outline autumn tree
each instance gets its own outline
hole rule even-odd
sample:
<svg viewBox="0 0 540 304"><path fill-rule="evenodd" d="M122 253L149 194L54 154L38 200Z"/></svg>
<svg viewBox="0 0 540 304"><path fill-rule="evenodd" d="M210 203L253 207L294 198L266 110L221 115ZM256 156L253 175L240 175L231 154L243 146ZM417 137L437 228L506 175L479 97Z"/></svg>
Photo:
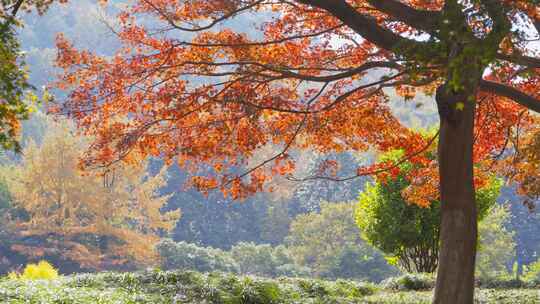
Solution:
<svg viewBox="0 0 540 304"><path fill-rule="evenodd" d="M22 163L3 170L7 176L9 190L16 207L23 209L24 215L12 217L14 222L11 228L18 236L21 241L12 245L12 249L27 256L31 259L36 259L46 256L59 256L64 260L77 262L82 269L97 269L152 264L157 258L152 246L159 241L159 235L173 228L178 215L177 210L163 214L159 211L167 201L169 196L161 196L156 192L167 182L163 170L155 175L147 175L146 170L146 161L135 166L115 166L110 168L108 172L82 172L79 167L79 159L81 154L87 147L85 140L73 134L67 123L49 125L41 146L31 142L23 151L24 156ZM29 239L40 240L37 243L23 241Z"/></svg>
<svg viewBox="0 0 540 304"><path fill-rule="evenodd" d="M114 29L123 45L114 56L105 58L88 51L79 51L62 36L58 37L58 66L64 70L57 87L71 90L69 97L58 110L69 114L88 132L96 136L86 165L108 164L131 156L158 156L168 161L177 161L194 173L192 184L203 191L219 188L227 195L240 198L265 189L272 176L293 174L295 161L292 150L309 148L324 153L354 151L403 149L408 160L433 164L422 172L411 172L410 179L427 173L430 178L415 183L417 194L436 193L440 187L441 215L441 247L434 303L473 303L477 231L474 162L495 156L503 149L509 128L531 122L527 110L540 112L538 89L540 58L530 42L539 36L540 24L537 0L466 0L462 1L388 0L301 0L175 1L139 0L123 10L119 17L120 26ZM390 111L383 88L395 88L400 95L413 98L417 90L435 96L440 118L438 161L426 160L420 153L430 142L402 126ZM327 179L340 181L390 170L397 164L382 163L361 167L352 176L341 176L335 161L322 161L317 176L289 176L292 180ZM243 167L259 149L270 143L280 147L272 157L243 171ZM232 22L251 15L255 32L231 27ZM199 164L214 166L214 172L196 170Z"/></svg>
<svg viewBox="0 0 540 304"><path fill-rule="evenodd" d="M523 203L531 209L535 209L534 201L540 198L540 118L537 117L533 124L526 125L520 128L516 128L508 142L509 149L516 151L504 161L498 163L499 171L506 175L507 178L518 185L517 193L528 198Z"/></svg>

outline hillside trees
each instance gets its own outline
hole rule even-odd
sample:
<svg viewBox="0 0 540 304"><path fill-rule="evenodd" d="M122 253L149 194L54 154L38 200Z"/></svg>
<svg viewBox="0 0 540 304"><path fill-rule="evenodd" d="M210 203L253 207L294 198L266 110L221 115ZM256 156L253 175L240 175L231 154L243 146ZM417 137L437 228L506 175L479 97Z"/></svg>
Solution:
<svg viewBox="0 0 540 304"><path fill-rule="evenodd" d="M182 217L176 224L171 236L176 242L183 241L201 246L207 246L227 250L235 244L242 241L247 242L261 242L262 226L266 213L266 206L263 201L250 199L240 203L224 198L218 193L210 193L206 196L193 189L182 189L185 191L178 191L180 186L190 177L176 165L171 165L168 170L168 183L161 191L165 193L172 193L166 208L173 210L180 209L182 213ZM152 171L158 172L164 163L151 164Z"/></svg>
<svg viewBox="0 0 540 304"><path fill-rule="evenodd" d="M83 269L97 269L152 264L157 258L151 246L159 241L159 236L173 228L178 215L178 210L162 214L160 210L168 199L168 196L159 196L157 190L165 184L166 180L163 170L155 175L147 175L145 162L130 166L126 165L110 167L108 172L81 172L79 165L79 158L87 146L86 140L73 134L67 123L50 123L41 146L31 142L23 151L23 159L21 163L3 169L14 207L23 210L12 215L13 223L10 231L16 231L17 239L10 248L32 259L47 257L76 262Z"/></svg>
<svg viewBox="0 0 540 304"><path fill-rule="evenodd" d="M508 268L512 263L515 253L515 243L513 240L513 232L506 227L510 219L510 213L507 206L503 205L497 205L490 209L487 215L479 224L479 249L477 257L478 262L476 269L476 273L480 280L487 280L508 275Z"/></svg>
<svg viewBox="0 0 540 304"><path fill-rule="evenodd" d="M515 254L513 264L516 263L516 277L518 278L523 274L524 266L535 262L538 258L538 252L540 252L540 235L536 232L540 230L540 210L537 208L530 209L531 205L527 203L529 198L526 196L520 196L515 194L516 190L515 187L503 189L501 200L508 202L511 215L506 228L514 233L513 237L515 244Z"/></svg>
<svg viewBox="0 0 540 304"><path fill-rule="evenodd" d="M430 193L441 200L441 247L434 303L472 303L477 234L477 214L474 191L479 182L473 162L496 156L517 124L530 124L531 118L526 109L539 112L538 88L540 59L529 42L539 35L540 23L537 2L529 0L430 1L312 0L284 1L249 0L231 1L169 1L139 0L119 14L120 27L115 30L123 45L113 57L105 58L88 51L79 51L63 36L58 37L57 65L65 71L57 87L71 90L69 97L58 111L68 114L96 138L86 161L86 165L110 164L118 160L157 156L169 161L177 161L194 174L191 184L204 191L220 188L225 195L240 198L265 189L272 176L292 174L295 164L293 150L310 148L322 153L349 151L360 152L372 149L384 152L398 148L413 162L430 163L429 170L411 173L409 178L420 175L430 177L413 183L419 195ZM435 96L440 118L438 161L423 158L420 152L431 143L403 126L390 113L383 88L393 87L402 95L412 99L417 90ZM345 180L393 169L397 164L383 163L359 167L353 176L341 176L335 161L322 161L316 176L288 176L296 180L322 179ZM240 170L258 150L268 143L280 147L273 156L246 170ZM228 29L229 21L247 16L256 21L257 34ZM371 82L365 73L379 71L380 78ZM197 171L200 164L213 167L215 172ZM142 20L151 17L157 23L147 28Z"/></svg>
<svg viewBox="0 0 540 304"><path fill-rule="evenodd" d="M291 225L289 234L286 239L289 251L297 264L310 267L315 275L330 278L352 278L360 280L380 281L395 273L396 269L387 264L381 252L367 244L360 236L360 232L354 222L354 203L322 203L320 212L313 212L302 214L295 218Z"/></svg>

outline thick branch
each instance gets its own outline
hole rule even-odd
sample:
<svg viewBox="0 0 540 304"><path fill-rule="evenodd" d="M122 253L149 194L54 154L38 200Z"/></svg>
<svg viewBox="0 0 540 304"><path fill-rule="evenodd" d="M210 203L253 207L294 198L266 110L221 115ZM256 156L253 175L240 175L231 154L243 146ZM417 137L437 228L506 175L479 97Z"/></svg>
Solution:
<svg viewBox="0 0 540 304"><path fill-rule="evenodd" d="M369 0L370 5L371 5L378 10L391 16L397 20L405 23L417 29L432 33L434 31L441 14L441 12L417 10L396 0Z"/></svg>
<svg viewBox="0 0 540 304"><path fill-rule="evenodd" d="M506 97L527 108L540 114L540 100L521 91L512 87L502 84L485 80L481 80L480 85L480 89L487 92L493 93L500 96Z"/></svg>
<svg viewBox="0 0 540 304"><path fill-rule="evenodd" d="M302 182L313 180L327 180L336 182L340 182L352 180L358 178L362 176L366 176L375 175L392 170L392 169L397 168L402 164L426 151L435 141L439 136L440 130L438 130L436 134L420 149L412 153L405 156L399 160L388 166L383 168L377 169L372 170L360 173L347 177L318 176L314 176L302 178L298 178L290 176L286 179L293 181Z"/></svg>
<svg viewBox="0 0 540 304"><path fill-rule="evenodd" d="M386 50L393 50L399 46L403 46L407 45L421 47L422 43L402 37L378 25L375 19L359 13L355 8L343 0L336 0L332 1L324 0L297 0L298 2L322 9L328 12L332 15L337 18L365 39Z"/></svg>
<svg viewBox="0 0 540 304"><path fill-rule="evenodd" d="M332 75L322 76L313 76L300 74L266 65L260 65L263 67L274 72L280 73L284 76L308 81L319 82L329 82L336 81L342 79L347 78L374 68L386 68L397 69L401 67L397 63L385 61L375 61L373 62L367 62L358 67L342 73Z"/></svg>
<svg viewBox="0 0 540 304"><path fill-rule="evenodd" d="M264 64L254 61L233 61L229 62L195 61L187 61L180 64L169 66L163 66L158 68L160 69L176 68L187 65L202 66L255 66L260 67L267 71L278 73L284 78L291 78L314 82L331 82L350 77L375 68L385 68L398 70L402 67L397 63L389 61L375 61L367 62L355 68L352 68L341 73L321 76L316 76L294 72L291 70L300 70L300 67L281 67ZM269 75L263 74L264 70L256 71L252 69L248 69L244 71L234 71L215 73L208 73L200 74L193 72L183 74L186 75L221 76L236 75L256 75L268 77L277 77L274 75ZM306 67L305 69L311 69L315 70L315 68Z"/></svg>
<svg viewBox="0 0 540 304"><path fill-rule="evenodd" d="M524 66L528 67L529 68L540 68L540 58L536 58L527 56L515 55L509 55L498 53L496 57L496 58L507 61Z"/></svg>
<svg viewBox="0 0 540 304"><path fill-rule="evenodd" d="M24 2L24 0L20 0L16 2L13 8L11 13L13 17L15 17L22 6L22 5Z"/></svg>

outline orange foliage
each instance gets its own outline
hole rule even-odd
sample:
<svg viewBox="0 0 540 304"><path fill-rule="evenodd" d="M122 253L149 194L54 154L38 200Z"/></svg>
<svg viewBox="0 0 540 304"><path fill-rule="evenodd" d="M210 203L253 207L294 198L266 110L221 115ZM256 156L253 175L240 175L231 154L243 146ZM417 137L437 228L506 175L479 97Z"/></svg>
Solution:
<svg viewBox="0 0 540 304"><path fill-rule="evenodd" d="M499 162L497 169L508 177L510 181L518 184L518 189L519 193L533 199L538 199L540 196L540 121L537 117L533 124L525 125L525 130L520 130L514 133L509 144L513 151L503 162Z"/></svg>
<svg viewBox="0 0 540 304"><path fill-rule="evenodd" d="M63 72L56 86L70 90L68 101L56 110L69 113L85 131L96 138L86 160L86 166L112 163L131 154L134 159L157 156L170 162L176 161L194 174L192 184L203 191L219 188L227 195L240 199L263 189L276 174L292 177L295 161L292 150L309 148L321 153L350 151L359 153L374 149L381 152L402 148L410 161L422 164L415 190L409 192L414 197L432 196L438 189L437 167L433 160L425 158L421 152L431 145L429 141L401 124L391 113L384 88L393 87L405 98L414 98L416 92L433 93L435 87L444 81L448 60L424 62L390 50L373 35L361 40L357 32L328 11L301 3L326 3L322 1L279 2L262 0L212 1L139 0L119 14L118 38L123 46L110 58L77 49L62 34L57 37L58 54L56 62ZM475 161L480 164L505 146L507 133L503 131L529 119L523 107L489 92L479 90L476 122ZM376 1L357 0L346 2L361 15L375 21L377 26L400 37L413 37L422 31L402 22L394 22L393 16L375 7ZM506 76L519 71L519 65L494 60L499 65L493 65L486 78L517 88L534 97L538 96L538 73L521 77L519 82ZM226 20L239 20L248 13L260 17L252 26L257 35L228 25ZM261 148L268 145L275 146L276 154L256 166L241 171ZM395 163L382 163L359 168L355 177L395 170ZM442 8L444 1L397 1L418 9L436 11ZM505 1L508 5L525 10L532 19L538 12L523 1ZM508 38L509 45L502 44L501 52L510 55L521 46ZM490 32L488 25L472 24L481 33ZM334 170L330 174L319 178L342 180ZM148 28L142 18L153 18L157 23ZM199 165L214 169L212 173L198 171ZM373 69L386 76L373 80ZM477 183L481 184L482 176L477 174ZM425 199L417 199L424 206Z"/></svg>

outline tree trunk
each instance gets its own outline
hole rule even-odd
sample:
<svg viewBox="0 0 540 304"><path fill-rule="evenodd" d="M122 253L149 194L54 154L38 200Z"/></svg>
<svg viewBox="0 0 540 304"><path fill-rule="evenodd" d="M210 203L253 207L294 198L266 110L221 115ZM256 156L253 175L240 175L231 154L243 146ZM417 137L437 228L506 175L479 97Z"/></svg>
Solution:
<svg viewBox="0 0 540 304"><path fill-rule="evenodd" d="M440 180L441 212L440 240L441 244L436 284L433 303L440 304L472 304L474 296L474 279L477 233L477 215L473 177L473 136L475 105L464 96L474 96L472 91L467 94L460 94L446 93L446 85L440 87L436 96L441 118L441 124L438 151ZM461 110L456 106L458 102L465 107Z"/></svg>

